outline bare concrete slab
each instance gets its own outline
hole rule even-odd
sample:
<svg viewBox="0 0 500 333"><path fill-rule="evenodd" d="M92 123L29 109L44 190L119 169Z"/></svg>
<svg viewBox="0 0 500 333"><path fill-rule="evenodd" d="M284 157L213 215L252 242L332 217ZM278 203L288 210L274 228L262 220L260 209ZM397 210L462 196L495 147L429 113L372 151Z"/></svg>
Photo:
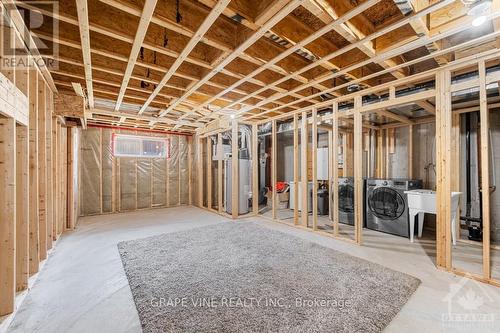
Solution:
<svg viewBox="0 0 500 333"><path fill-rule="evenodd" d="M50 332L141 332L140 323L117 248L118 242L220 223L232 223L224 217L193 207L179 207L82 218L76 230L63 235L16 315L8 331L18 333L35 332L39 333ZM437 270L434 265L434 247L424 241L411 244L405 239L375 232L364 232L365 246L359 246L297 228L255 217L247 219L269 228L279 230L345 253L362 258L417 277L423 282L414 294L387 328L385 332L500 332L500 289L489 285L464 280L459 276ZM453 298L457 299L474 289L477 297L482 297L483 302L478 309L479 313L492 314L496 320L479 327L450 324L442 320L449 310L446 299L452 286L462 286ZM454 307L451 311L462 311Z"/></svg>

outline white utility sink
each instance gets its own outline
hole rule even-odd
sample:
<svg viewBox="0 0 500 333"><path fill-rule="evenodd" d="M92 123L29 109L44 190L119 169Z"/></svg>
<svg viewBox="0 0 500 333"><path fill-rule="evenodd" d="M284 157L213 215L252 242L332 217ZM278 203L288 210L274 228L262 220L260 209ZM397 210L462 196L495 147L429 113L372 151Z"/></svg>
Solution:
<svg viewBox="0 0 500 333"><path fill-rule="evenodd" d="M418 214L419 226L418 237L422 236L424 218L424 214L427 213L436 214L436 192L428 189L418 189L406 191L403 193L407 194L409 211L410 225L410 241L413 242L414 225L415 221L414 217ZM454 246L456 243L456 218L461 192L452 192L451 205L452 220L451 227L452 239Z"/></svg>

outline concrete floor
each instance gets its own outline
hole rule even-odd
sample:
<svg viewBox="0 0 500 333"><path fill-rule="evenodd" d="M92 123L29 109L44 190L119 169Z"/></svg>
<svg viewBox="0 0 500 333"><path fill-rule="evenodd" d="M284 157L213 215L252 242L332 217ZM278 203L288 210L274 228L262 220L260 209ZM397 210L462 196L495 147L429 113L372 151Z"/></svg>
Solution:
<svg viewBox="0 0 500 333"><path fill-rule="evenodd" d="M116 245L120 241L141 238L153 235L189 229L212 224L228 222L227 218L193 207L180 207L119 214L80 218L77 230L63 235L15 317L7 332L141 332L140 324ZM372 261L393 269L410 274L422 280L422 284L401 311L386 329L386 332L478 332L500 332L500 288L474 282L436 269L434 265L435 247L429 241L421 240L411 244L403 238L377 233L368 233L365 238L365 246L359 246L304 230L252 216L241 221L252 221L266 227L304 238L330 248ZM467 291L474 290L481 295L482 302L477 311L482 314L490 314L496 317L495 321L486 323L470 323L466 325L459 323L444 324L441 317L448 312L448 303L443 300L449 292L451 286L465 281L464 286L454 298L465 296Z"/></svg>

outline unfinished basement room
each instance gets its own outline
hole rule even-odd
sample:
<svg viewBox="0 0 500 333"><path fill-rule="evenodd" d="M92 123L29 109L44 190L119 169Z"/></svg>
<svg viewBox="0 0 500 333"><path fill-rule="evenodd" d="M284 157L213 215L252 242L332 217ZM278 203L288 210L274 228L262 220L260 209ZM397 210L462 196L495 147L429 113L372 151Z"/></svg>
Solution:
<svg viewBox="0 0 500 333"><path fill-rule="evenodd" d="M500 0L0 0L0 333L312 332L367 332L500 333L500 173Z"/></svg>

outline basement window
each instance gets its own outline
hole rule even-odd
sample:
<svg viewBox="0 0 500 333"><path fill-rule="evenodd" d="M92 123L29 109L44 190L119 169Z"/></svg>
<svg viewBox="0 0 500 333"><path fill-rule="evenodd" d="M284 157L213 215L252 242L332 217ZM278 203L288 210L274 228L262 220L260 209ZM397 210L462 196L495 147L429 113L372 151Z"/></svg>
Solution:
<svg viewBox="0 0 500 333"><path fill-rule="evenodd" d="M112 141L113 155L119 157L154 158L167 158L170 156L169 145L169 139L151 137L119 134L113 134Z"/></svg>

